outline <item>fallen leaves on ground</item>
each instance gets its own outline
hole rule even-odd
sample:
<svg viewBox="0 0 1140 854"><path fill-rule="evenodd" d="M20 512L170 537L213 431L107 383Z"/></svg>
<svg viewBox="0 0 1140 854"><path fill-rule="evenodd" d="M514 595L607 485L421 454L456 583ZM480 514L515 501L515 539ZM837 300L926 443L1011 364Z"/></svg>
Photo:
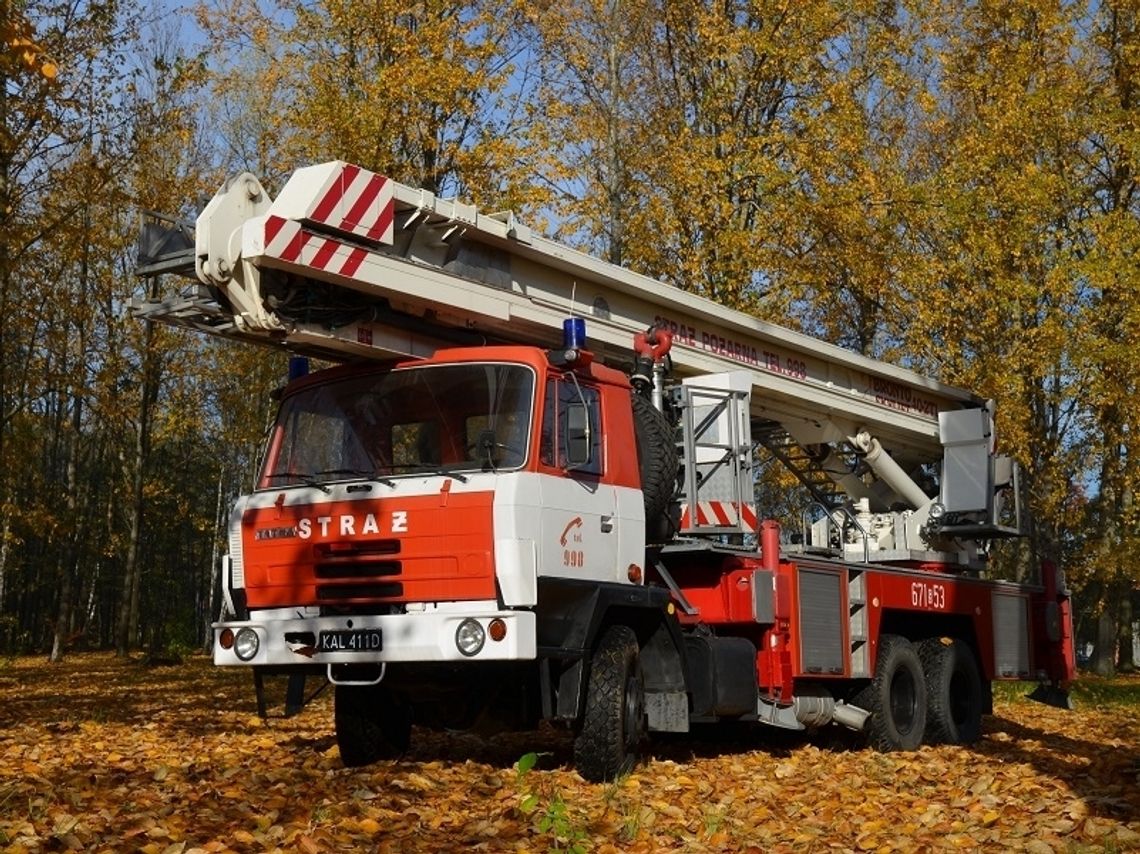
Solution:
<svg viewBox="0 0 1140 854"><path fill-rule="evenodd" d="M257 718L249 673L214 668L202 657L176 667L154 668L100 654L82 654L55 666L27 657L0 666L0 851L140 851L150 854L232 851L568 851L893 851L967 849L1050 851L1140 850L1140 723L1134 703L1088 703L1071 713L999 695L983 741L971 748L927 747L910 754L875 754L835 727L809 738L765 730L712 739L696 735L653 742L649 759L623 780L607 785L586 784L570 767L568 736L553 729L493 738L416 731L410 756L363 769L343 768L332 731L331 692L321 693L298 717ZM519 771L518 760L537 751L537 766ZM1140 696L1140 679L1124 681Z"/></svg>

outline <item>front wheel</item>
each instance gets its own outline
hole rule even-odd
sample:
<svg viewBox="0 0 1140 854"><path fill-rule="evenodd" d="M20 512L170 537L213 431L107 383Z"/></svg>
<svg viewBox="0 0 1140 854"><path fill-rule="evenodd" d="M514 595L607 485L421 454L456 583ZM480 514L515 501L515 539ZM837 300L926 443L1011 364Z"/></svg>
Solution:
<svg viewBox="0 0 1140 854"><path fill-rule="evenodd" d="M611 626L603 635L591 658L585 710L581 726L574 744L574 763L580 774L590 782L605 782L629 772L636 763L639 747L646 734L644 682L639 659L639 647L636 635L628 626Z"/></svg>
<svg viewBox="0 0 1140 854"><path fill-rule="evenodd" d="M922 743L927 717L927 693L921 660L914 646L904 637L885 634L880 637L877 663L872 683L858 696L855 704L872 711L866 728L869 744L877 751L914 750Z"/></svg>
<svg viewBox="0 0 1140 854"><path fill-rule="evenodd" d="M383 759L396 758L407 750L410 743L411 715L409 706L382 685L369 686L337 685L335 689L334 708L336 738L342 760L346 767L361 767Z"/></svg>
<svg viewBox="0 0 1140 854"><path fill-rule="evenodd" d="M948 638L931 638L920 643L917 648L924 672L928 696L928 714L926 738L929 743L970 744L980 739L983 702L983 689L981 677L973 652L965 642Z"/></svg>

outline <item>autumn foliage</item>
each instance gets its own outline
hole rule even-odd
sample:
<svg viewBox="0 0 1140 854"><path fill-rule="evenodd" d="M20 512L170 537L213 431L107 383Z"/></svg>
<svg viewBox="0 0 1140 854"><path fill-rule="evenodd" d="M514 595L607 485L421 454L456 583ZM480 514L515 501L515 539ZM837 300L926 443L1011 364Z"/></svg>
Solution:
<svg viewBox="0 0 1140 854"><path fill-rule="evenodd" d="M133 275L139 212L153 209L189 221L226 175L252 170L274 191L293 168L336 156L492 211L513 207L526 222L590 252L752 313L995 399L999 450L1018 459L1032 520L1027 541L996 550L994 572L1025 580L1044 557L1058 560L1074 592L1075 631L1100 671L1131 667L1140 541L1140 386L1133 365L1140 326L1140 9L1135 0L956 2L639 2L595 0L569 4L436 0L417 2L203 0L176 16L136 0L0 2L0 620L0 649L62 656L70 647L154 648L201 644L218 610L216 563L224 550L226 509L252 482L272 389L286 373L283 360L148 327L129 316L128 304L160 288ZM765 510L798 519L783 495Z"/></svg>
<svg viewBox="0 0 1140 854"><path fill-rule="evenodd" d="M808 737L769 730L731 733L720 741L694 736L653 744L648 761L612 785L587 784L568 766L569 740L555 730L491 739L416 731L410 756L353 771L341 764L331 727L330 692L321 693L298 717L258 719L248 673L214 669L203 657L166 668L86 653L52 668L27 657L0 666L0 849L7 851L138 851L154 854L199 851L632 851L963 850L1120 851L1140 848L1140 683L1135 679L1079 685L1080 708L1069 713L1025 701L1012 691L1000 691L982 741L974 747L926 747L912 754L875 754L833 727Z"/></svg>

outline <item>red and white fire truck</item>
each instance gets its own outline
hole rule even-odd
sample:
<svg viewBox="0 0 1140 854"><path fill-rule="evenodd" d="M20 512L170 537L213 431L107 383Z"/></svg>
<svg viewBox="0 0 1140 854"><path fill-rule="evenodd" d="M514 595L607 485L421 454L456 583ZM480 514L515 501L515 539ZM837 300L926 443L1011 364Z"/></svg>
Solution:
<svg viewBox="0 0 1140 854"><path fill-rule="evenodd" d="M227 611L214 627L214 662L262 673L319 673L335 686L335 732L344 763L363 765L407 749L412 726L529 728L546 719L573 728L575 765L588 780L607 780L630 769L648 735L729 721L799 730L835 723L863 732L876 749L913 749L923 742L969 743L979 738L993 679L1039 679L1044 697L1062 703L1074 668L1069 601L1057 568L1044 564L1037 584L1017 584L983 578L990 544L1019 534L1024 522L1017 467L995 447L993 406L974 395L730 309L536 236L509 213L488 214L339 161L298 169L274 200L249 173L228 181L195 222L193 247L146 259L140 273L191 273L197 280L134 307L138 316L342 363L292 380L283 390L258 481L233 509L222 576ZM756 517L755 478L759 459L778 460L808 497L802 523L785 529Z"/></svg>

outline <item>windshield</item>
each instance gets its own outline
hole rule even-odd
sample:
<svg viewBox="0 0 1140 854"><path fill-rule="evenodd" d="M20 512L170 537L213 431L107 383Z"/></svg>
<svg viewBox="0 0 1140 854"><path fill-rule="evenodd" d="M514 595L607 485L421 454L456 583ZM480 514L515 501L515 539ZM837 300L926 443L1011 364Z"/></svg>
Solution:
<svg viewBox="0 0 1140 854"><path fill-rule="evenodd" d="M534 396L534 371L521 365L493 364L456 364L415 368L356 376L314 385L284 399L262 481L263 488L365 477L382 477L421 472L458 472L521 468L527 458Z"/></svg>

